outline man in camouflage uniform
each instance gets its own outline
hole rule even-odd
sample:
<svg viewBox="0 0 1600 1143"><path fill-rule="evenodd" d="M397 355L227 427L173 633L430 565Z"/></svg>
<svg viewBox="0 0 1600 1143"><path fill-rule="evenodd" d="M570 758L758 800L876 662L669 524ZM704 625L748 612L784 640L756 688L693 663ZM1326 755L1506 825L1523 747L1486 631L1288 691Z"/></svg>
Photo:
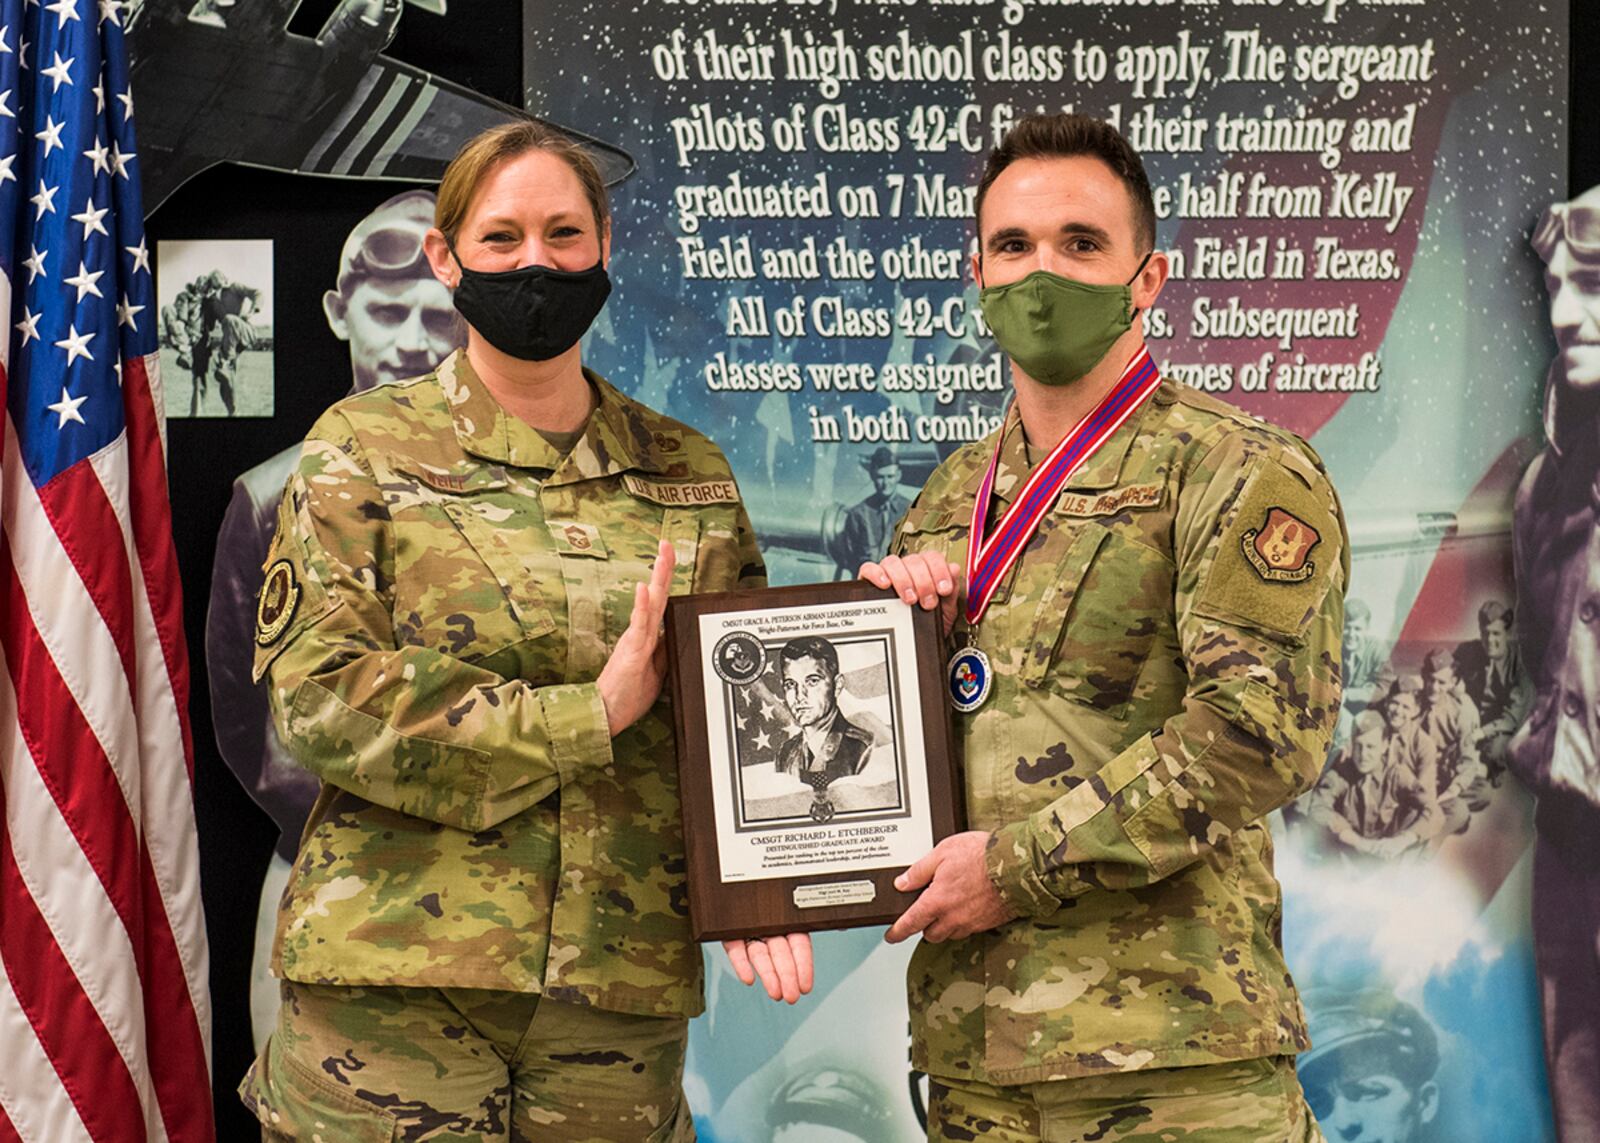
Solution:
<svg viewBox="0 0 1600 1143"><path fill-rule="evenodd" d="M539 432L502 409L461 353L449 356L433 374L341 400L312 428L284 497L257 611L255 677L265 677L281 737L293 756L322 780L278 916L273 971L285 981L280 1024L240 1089L270 1134L293 1139L506 1138L680 1141L694 1137L686 1108L627 1102L630 1090L675 1090L688 1018L703 1010L701 954L687 927L673 734L664 701L614 736L596 680L621 640L638 625L634 594L667 543L676 556L671 593L762 586L765 572L726 460L707 439L586 374L598 404L575 440ZM381 1057L384 1086L362 1073ZM519 1081L515 1105L504 1085L508 1067Z"/></svg>
<svg viewBox="0 0 1600 1143"><path fill-rule="evenodd" d="M992 694L974 713L957 715L970 831L944 840L898 882L922 895L887 934L892 941L923 933L908 974L915 1066L932 1076L929 1139L1266 1143L1320 1139L1295 1077L1293 1055L1308 1046L1304 1016L1281 951L1281 902L1266 815L1309 788L1321 770L1340 707L1340 643L1349 548L1339 505L1319 458L1301 439L1180 384L1167 381L1076 470L999 586L976 628L958 620L953 636L982 650L992 663ZM1017 399L997 434L953 454L930 479L898 528L891 557L865 574L926 607L955 598L977 491L997 446L992 530L1034 466L1136 364L1144 343L1127 310L1149 307L1165 280L1148 183L1139 158L1109 126L1074 115L1023 118L990 158L979 189L974 273L985 292L1040 274L1070 278L1072 294L1123 289L1120 334L1085 372L1047 384L1030 375L1007 343Z"/></svg>

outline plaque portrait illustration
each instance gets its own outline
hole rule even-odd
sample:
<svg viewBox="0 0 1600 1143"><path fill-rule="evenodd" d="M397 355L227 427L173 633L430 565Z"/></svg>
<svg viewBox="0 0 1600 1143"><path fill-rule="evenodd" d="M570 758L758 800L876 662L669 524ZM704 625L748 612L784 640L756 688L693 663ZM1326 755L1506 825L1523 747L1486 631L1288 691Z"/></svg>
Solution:
<svg viewBox="0 0 1600 1143"><path fill-rule="evenodd" d="M743 684L726 679L732 723L728 730L739 828L766 828L906 811L903 766L896 726L902 715L890 666L894 648L889 631L831 639L811 634L759 643L752 634L730 642L724 652L748 664L755 660L748 643L757 645L764 667Z"/></svg>

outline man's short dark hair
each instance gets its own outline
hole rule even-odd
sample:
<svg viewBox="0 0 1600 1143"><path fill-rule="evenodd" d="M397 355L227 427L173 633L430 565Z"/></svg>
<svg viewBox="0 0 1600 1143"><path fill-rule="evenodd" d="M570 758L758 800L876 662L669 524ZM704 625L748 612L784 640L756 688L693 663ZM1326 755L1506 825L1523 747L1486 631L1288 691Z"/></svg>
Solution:
<svg viewBox="0 0 1600 1143"><path fill-rule="evenodd" d="M1115 128L1103 121L1083 114L1027 114L1015 122L999 145L989 153L975 196L975 217L981 233L981 209L989 187L1007 167L1017 160L1032 158L1044 159L1089 156L1103 161L1124 184L1133 205L1135 241L1142 250L1154 249L1156 225L1152 188L1139 155Z"/></svg>
<svg viewBox="0 0 1600 1143"><path fill-rule="evenodd" d="M1481 632L1485 631L1491 623L1500 622L1509 629L1512 624L1514 616L1513 609L1496 600L1491 600L1484 603L1480 608L1478 614L1478 624Z"/></svg>
<svg viewBox="0 0 1600 1143"><path fill-rule="evenodd" d="M839 661L837 651L828 640L815 636L803 636L791 640L786 644L780 654L780 672L790 663L806 657L815 659L835 678L839 672Z"/></svg>

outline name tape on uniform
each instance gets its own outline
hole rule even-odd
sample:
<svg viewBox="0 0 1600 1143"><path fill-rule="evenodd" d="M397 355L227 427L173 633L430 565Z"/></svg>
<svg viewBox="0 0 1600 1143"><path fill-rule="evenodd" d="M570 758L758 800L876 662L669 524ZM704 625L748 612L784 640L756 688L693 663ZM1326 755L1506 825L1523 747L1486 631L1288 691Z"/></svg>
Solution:
<svg viewBox="0 0 1600 1143"><path fill-rule="evenodd" d="M1129 508L1145 508L1157 505L1161 501L1162 485L1155 483L1127 487L1096 495L1063 493L1057 507L1058 514L1076 517L1090 517L1115 515Z"/></svg>
<svg viewBox="0 0 1600 1143"><path fill-rule="evenodd" d="M628 473L623 479L625 487L636 496L667 506L696 506L725 503L736 503L740 500L737 488L732 479L694 482L662 482L650 480Z"/></svg>

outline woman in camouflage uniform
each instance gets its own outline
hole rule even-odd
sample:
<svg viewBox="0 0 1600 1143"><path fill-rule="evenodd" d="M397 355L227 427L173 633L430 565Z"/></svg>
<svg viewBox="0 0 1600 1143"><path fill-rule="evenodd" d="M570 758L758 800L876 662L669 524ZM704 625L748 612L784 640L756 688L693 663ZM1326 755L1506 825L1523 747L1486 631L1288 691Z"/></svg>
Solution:
<svg viewBox="0 0 1600 1143"><path fill-rule="evenodd" d="M687 1019L702 1010L700 952L687 927L675 755L661 687L666 662L657 636L668 594L762 585L765 572L726 459L706 437L631 400L581 364L578 339L604 304L611 233L602 180L590 159L570 141L533 122L495 128L467 144L443 177L426 254L469 324L468 344L428 375L347 397L317 421L286 491L257 609L255 676L267 675L276 727L289 751L322 781L280 909L273 967L284 996L278 1026L240 1088L270 1139L688 1140L694 1131L680 1087Z"/></svg>

